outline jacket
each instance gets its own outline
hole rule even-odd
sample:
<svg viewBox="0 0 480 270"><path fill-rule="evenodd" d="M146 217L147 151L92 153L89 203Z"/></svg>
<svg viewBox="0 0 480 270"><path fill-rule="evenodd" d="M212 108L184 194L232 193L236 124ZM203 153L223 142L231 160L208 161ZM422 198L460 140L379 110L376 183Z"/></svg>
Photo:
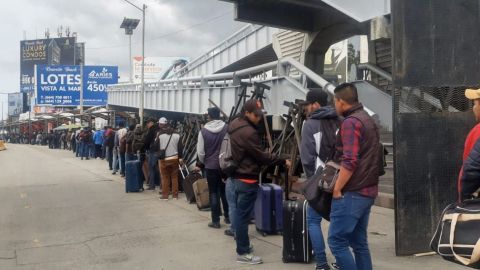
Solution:
<svg viewBox="0 0 480 270"><path fill-rule="evenodd" d="M220 169L219 161L220 147L224 137L228 130L228 126L224 122L220 120L214 120L207 123L201 130L198 136L197 145L197 154L199 163L204 165L205 169Z"/></svg>
<svg viewBox="0 0 480 270"><path fill-rule="evenodd" d="M263 150L259 134L255 125L243 117L234 119L229 126L228 132L230 136L230 140L232 153L232 158L238 166L235 174L235 178L239 179L258 180L262 165L285 165L285 160L278 157L275 154L267 152Z"/></svg>
<svg viewBox="0 0 480 270"><path fill-rule="evenodd" d="M300 152L300 156L307 179L308 178L315 174L316 171L319 166L324 167L326 162L332 159L335 151L336 136L340 123L339 118L334 108L330 106L325 106L313 112L303 125Z"/></svg>
<svg viewBox="0 0 480 270"><path fill-rule="evenodd" d="M461 172L459 190L460 188L460 200L470 199L475 192L480 188L480 140L477 140L469 152L466 158L463 163L463 167Z"/></svg>
<svg viewBox="0 0 480 270"><path fill-rule="evenodd" d="M129 130L126 135L126 153L129 154L136 154L133 151L133 147L132 149L134 138L134 131L131 131Z"/></svg>
<svg viewBox="0 0 480 270"><path fill-rule="evenodd" d="M148 128L144 136L144 144L145 150L150 151L150 149L153 145L154 142L159 128L158 129L158 125L154 124L152 127Z"/></svg>
<svg viewBox="0 0 480 270"><path fill-rule="evenodd" d="M338 134L336 147L341 156L342 167L343 167L353 172L352 176L343 189L344 192L351 191L360 191L368 193L368 188L373 187L378 187L381 160L381 154L379 150L381 149L379 131L374 121L363 108L362 104L358 104L344 114L345 119L342 123L341 128ZM379 189L375 189L370 193L371 197L375 197Z"/></svg>
<svg viewBox="0 0 480 270"><path fill-rule="evenodd" d="M102 145L103 143L103 137L104 131L102 130L98 130L94 133L94 137L93 138L96 145Z"/></svg>

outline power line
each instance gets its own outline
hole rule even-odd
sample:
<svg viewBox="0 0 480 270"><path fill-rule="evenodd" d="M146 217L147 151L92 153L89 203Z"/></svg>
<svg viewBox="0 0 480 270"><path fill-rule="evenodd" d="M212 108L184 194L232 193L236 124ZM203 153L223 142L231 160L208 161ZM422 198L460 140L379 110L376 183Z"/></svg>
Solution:
<svg viewBox="0 0 480 270"><path fill-rule="evenodd" d="M181 33L192 29L211 22L232 13L232 11L228 11L228 12L223 13L196 24L191 25L184 28L179 29L175 31L158 36L148 40L146 40L146 43L149 42L161 39ZM113 48L126 47L130 45L126 44L120 44L118 45L114 45L110 46L87 48L85 49L92 50L110 49ZM141 42L139 42L134 42L131 44L137 44Z"/></svg>

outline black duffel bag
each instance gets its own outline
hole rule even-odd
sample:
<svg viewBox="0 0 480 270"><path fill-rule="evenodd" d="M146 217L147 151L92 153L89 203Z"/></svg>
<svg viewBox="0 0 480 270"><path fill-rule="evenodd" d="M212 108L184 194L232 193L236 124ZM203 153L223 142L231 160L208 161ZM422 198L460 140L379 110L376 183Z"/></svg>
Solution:
<svg viewBox="0 0 480 270"><path fill-rule="evenodd" d="M324 192L321 186L321 177L323 174L323 168L319 167L314 175L307 179L302 188L302 192L309 205L325 219L330 221L331 206L332 200L332 193Z"/></svg>
<svg viewBox="0 0 480 270"><path fill-rule="evenodd" d="M435 233L431 241L430 245L432 249L446 260L476 269L480 269L480 199L474 199L465 201L460 204L451 204L446 207L439 222Z"/></svg>

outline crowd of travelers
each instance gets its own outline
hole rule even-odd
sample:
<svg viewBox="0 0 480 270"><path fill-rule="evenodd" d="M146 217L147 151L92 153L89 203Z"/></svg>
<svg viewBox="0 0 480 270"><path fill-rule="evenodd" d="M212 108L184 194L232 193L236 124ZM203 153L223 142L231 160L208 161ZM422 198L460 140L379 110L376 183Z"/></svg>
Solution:
<svg viewBox="0 0 480 270"><path fill-rule="evenodd" d="M372 270L372 260L369 249L367 235L370 212L378 193L378 184L383 164L379 133L376 123L359 102L356 86L346 83L335 88L333 102L329 102L329 96L321 90L310 90L302 104L307 116L301 133L300 156L306 178L311 178L326 167L329 161L338 162L340 169L333 189L327 243L335 259L335 263L327 263L326 246L321 227L325 215L310 205L307 210L307 222L317 270L340 269L357 270ZM211 212L211 220L207 225L214 229L221 229L221 217L228 226L223 234L233 237L236 243L237 263L258 264L263 262L259 256L255 256L249 237L248 230L259 186L259 176L263 166L282 166L287 170L293 165L290 159L274 154L263 147L259 126L265 113L260 101L252 99L244 103L241 113L229 123L222 120L220 109L213 107L207 110L208 120L199 133L197 143L197 161L193 171L202 172L208 183ZM152 117L146 120L143 127L139 124L126 126L120 122L117 128L109 127L94 131L89 128L61 133L38 134L36 140L40 144L48 144L50 148L71 149L81 160L104 159L108 162L108 169L125 177L125 162L131 160L140 160L142 189L159 191L159 199L165 201L178 199L179 189L179 171L184 163L183 158L182 135L162 116L158 121ZM235 165L233 170L225 171L220 166L220 150L222 143L227 136L230 140L232 161ZM478 182L474 188L468 170L477 165L466 157L471 151L466 149L464 172L463 196L468 196L473 189L478 187ZM479 103L480 93L474 107L475 115L480 115ZM470 144L473 153L478 154L477 145ZM480 135L477 127L469 137Z"/></svg>

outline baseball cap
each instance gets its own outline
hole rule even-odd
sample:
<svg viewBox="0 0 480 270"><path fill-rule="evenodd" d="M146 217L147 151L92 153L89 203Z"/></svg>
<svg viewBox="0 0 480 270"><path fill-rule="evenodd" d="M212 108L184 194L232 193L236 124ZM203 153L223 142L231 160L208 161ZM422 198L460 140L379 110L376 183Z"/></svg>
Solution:
<svg viewBox="0 0 480 270"><path fill-rule="evenodd" d="M466 88L465 93L466 98L470 99L471 100L480 99L480 89L467 89Z"/></svg>
<svg viewBox="0 0 480 270"><path fill-rule="evenodd" d="M167 124L168 122L166 118L165 117L161 117L158 122L160 124Z"/></svg>
<svg viewBox="0 0 480 270"><path fill-rule="evenodd" d="M308 105L317 102L322 106L324 106L328 105L328 95L322 90L311 90L307 92L306 99L306 100L300 103L303 105Z"/></svg>
<svg viewBox="0 0 480 270"><path fill-rule="evenodd" d="M149 123L150 122L155 123L156 122L154 118L148 118L145 122L145 123Z"/></svg>
<svg viewBox="0 0 480 270"><path fill-rule="evenodd" d="M260 101L252 99L251 99L247 101L246 101L243 108L245 112L252 112L256 114L258 116L263 116L264 111L262 109L262 105Z"/></svg>
<svg viewBox="0 0 480 270"><path fill-rule="evenodd" d="M207 112L210 117L214 119L219 119L220 117L220 110L216 107L212 107L207 109Z"/></svg>

